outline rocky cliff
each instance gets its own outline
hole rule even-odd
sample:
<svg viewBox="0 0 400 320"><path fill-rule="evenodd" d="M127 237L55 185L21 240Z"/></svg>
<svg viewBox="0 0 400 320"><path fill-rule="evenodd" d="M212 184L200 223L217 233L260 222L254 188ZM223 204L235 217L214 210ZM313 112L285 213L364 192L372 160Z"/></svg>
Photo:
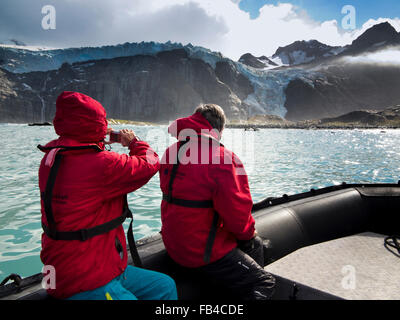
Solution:
<svg viewBox="0 0 400 320"><path fill-rule="evenodd" d="M41 120L41 99L28 85L21 82L18 77L11 73L0 69L0 122L27 122L29 121L36 122Z"/></svg>
<svg viewBox="0 0 400 320"><path fill-rule="evenodd" d="M234 65L221 64L214 70L210 65L199 59L190 58L185 50L179 49L169 51L164 51L154 55L139 55L131 57L124 57L70 64L64 63L60 69L44 72L33 72L21 74L12 74L3 70L1 74L0 101L0 119L4 122L52 121L54 115L56 98L64 90L76 91L84 93L100 101L111 118L145 121L163 121L175 119L176 117L190 114L198 104L210 102L218 104L222 106L229 118L247 118L242 99L252 92L252 87L249 81L237 72ZM43 119L39 118L43 113Z"/></svg>
<svg viewBox="0 0 400 320"><path fill-rule="evenodd" d="M321 119L320 123L324 125L329 124L337 123L342 124L352 124L356 127L357 126L367 126L365 125L380 127L386 126L387 127L393 127L400 128L400 105L397 106L391 107L385 109L381 111L371 110L366 110L354 111L344 115L338 117Z"/></svg>

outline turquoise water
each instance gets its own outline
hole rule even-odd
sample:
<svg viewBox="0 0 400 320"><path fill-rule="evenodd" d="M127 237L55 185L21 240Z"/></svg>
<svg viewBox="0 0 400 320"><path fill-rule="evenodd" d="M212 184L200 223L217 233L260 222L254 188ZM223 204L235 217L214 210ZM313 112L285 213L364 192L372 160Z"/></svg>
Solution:
<svg viewBox="0 0 400 320"><path fill-rule="evenodd" d="M228 129L224 132L223 143L238 154L244 163L248 174L253 200L257 202L267 197L285 194L292 194L343 182L354 183L396 183L400 178L400 130L327 130L291 130L267 129L256 132L248 132L238 129ZM0 134L3 146L0 158L0 280L12 272L27 276L41 271L42 265L39 257L41 233L40 220L40 206L37 173L42 154L35 146L56 138L53 127L30 127L26 125L0 124ZM159 178L156 174L148 184L128 197L135 219L134 231L137 239L159 232L161 226L159 209L160 203ZM122 126L126 128L132 128L142 139L147 140L161 156L166 147L175 140L166 135L166 126L152 127ZM113 151L126 152L125 148L113 145ZM114 125L114 130L123 127Z"/></svg>

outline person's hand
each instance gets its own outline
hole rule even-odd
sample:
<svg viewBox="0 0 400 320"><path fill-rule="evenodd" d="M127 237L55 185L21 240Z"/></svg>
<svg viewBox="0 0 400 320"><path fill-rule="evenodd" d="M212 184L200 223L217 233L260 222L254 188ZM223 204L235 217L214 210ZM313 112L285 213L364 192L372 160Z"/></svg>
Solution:
<svg viewBox="0 0 400 320"><path fill-rule="evenodd" d="M121 137L121 145L125 147L128 147L133 140L137 139L137 138L133 130L127 129L123 129L120 131Z"/></svg>
<svg viewBox="0 0 400 320"><path fill-rule="evenodd" d="M106 132L106 136L110 134L113 130L112 128L107 128ZM115 143L108 140L106 141L105 139L104 142L106 144L110 144Z"/></svg>

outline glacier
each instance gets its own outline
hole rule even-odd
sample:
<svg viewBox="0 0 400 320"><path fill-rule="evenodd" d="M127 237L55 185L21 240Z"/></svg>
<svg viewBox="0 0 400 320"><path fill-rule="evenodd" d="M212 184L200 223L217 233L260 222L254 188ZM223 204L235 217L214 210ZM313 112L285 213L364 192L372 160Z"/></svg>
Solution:
<svg viewBox="0 0 400 320"><path fill-rule="evenodd" d="M189 44L185 46L180 43L171 43L170 41L165 43L148 42L134 43L126 43L118 45L113 45L97 47L89 47L58 49L42 49L39 47L31 47L4 45L0 45L0 62L2 61L1 67L13 73L23 73L35 71L47 71L59 69L63 63L68 63L83 62L87 61L139 55L155 55L162 51L167 51L177 49L185 49L191 57L201 59L213 66L215 69L215 64L223 58L222 54L210 51L211 50Z"/></svg>
<svg viewBox="0 0 400 320"><path fill-rule="evenodd" d="M249 112L249 116L260 114L266 114L279 116L285 118L287 111L285 107L286 97L285 90L290 81L297 79L301 79L313 85L314 79L324 77L320 73L307 71L299 68L294 68L279 70L280 69L268 70L256 69L238 62L236 64L239 71L249 79L253 86L255 92L250 95L243 101L250 106Z"/></svg>
<svg viewBox="0 0 400 320"><path fill-rule="evenodd" d="M285 105L286 98L285 90L290 81L297 78L312 82L315 77L314 73L297 68L289 68L281 70L268 68L262 69L255 69L237 61L233 61L218 52L214 52L208 49L190 44L173 43L169 41L165 43L148 42L134 43L96 47L89 47L58 49L42 49L38 47L31 48L18 46L0 45L0 59L1 67L13 73L23 73L35 71L46 71L59 69L63 63L88 62L75 67L84 73L84 68L93 64L93 60L108 59L119 57L141 55L155 55L160 52L183 48L191 58L201 59L215 69L218 62L227 61L232 62L239 72L249 79L254 89L254 93L250 94L243 102L249 106L248 112L249 116L260 114L267 114L276 115L284 118L287 112ZM41 94L46 88L46 80L40 92L35 92L41 99ZM43 102L42 109L43 114L46 107Z"/></svg>

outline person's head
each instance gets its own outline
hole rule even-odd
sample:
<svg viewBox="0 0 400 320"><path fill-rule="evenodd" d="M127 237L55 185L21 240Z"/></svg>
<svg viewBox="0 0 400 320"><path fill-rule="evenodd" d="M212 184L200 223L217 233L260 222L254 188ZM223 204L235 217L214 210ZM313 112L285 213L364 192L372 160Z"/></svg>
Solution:
<svg viewBox="0 0 400 320"><path fill-rule="evenodd" d="M222 108L219 106L215 104L203 104L198 106L195 110L195 112L199 112L210 124L212 128L218 130L219 134L221 135L225 125L226 121L226 117L224 112Z"/></svg>
<svg viewBox="0 0 400 320"><path fill-rule="evenodd" d="M75 92L65 91L58 96L56 103L56 113L53 122L56 133L61 137L73 139L80 142L97 143L103 140L106 134L107 128L106 111L100 103L94 99L81 93Z"/></svg>

